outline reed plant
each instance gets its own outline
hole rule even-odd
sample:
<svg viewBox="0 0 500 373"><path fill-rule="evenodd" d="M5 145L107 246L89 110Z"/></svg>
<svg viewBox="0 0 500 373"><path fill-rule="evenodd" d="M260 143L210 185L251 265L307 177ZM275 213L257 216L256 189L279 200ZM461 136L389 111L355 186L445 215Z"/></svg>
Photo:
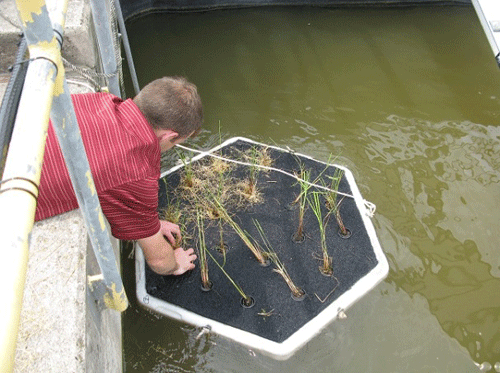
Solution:
<svg viewBox="0 0 500 373"><path fill-rule="evenodd" d="M299 242L303 241L305 237L304 234L304 220L305 212L307 205L307 197L312 184L309 182L310 178L310 171L305 169L301 164L301 170L298 178L298 182L301 189L299 194L296 199L291 203L293 204L299 203L298 218L298 224L297 229L293 237L293 241Z"/></svg>
<svg viewBox="0 0 500 373"><path fill-rule="evenodd" d="M183 178L183 186L187 188L192 188L194 184L193 181L194 174L193 169L192 163L189 160L184 152L180 151L176 148L175 149L175 150L184 166L183 171L184 169Z"/></svg>
<svg viewBox="0 0 500 373"><path fill-rule="evenodd" d="M260 248L253 243L249 236L231 217L226 209L218 199L212 196L212 201L215 209L217 210L220 217L222 219L230 226L241 239L244 243L250 250L260 264L265 265L266 263L266 259L264 254Z"/></svg>
<svg viewBox="0 0 500 373"><path fill-rule="evenodd" d="M271 245L260 224L257 220L253 219L253 223L255 226L264 244L266 255L269 259L276 267L273 271L279 274L284 280L288 286L294 297L299 298L305 295L304 291L297 286L296 286L291 277L288 273L283 263L279 258L277 254Z"/></svg>
<svg viewBox="0 0 500 373"><path fill-rule="evenodd" d="M331 180L325 185L329 190L324 193L325 195L326 205L329 210L333 210L337 208L338 192L341 180L343 176L343 170L336 168L334 172L333 176L327 176L327 178Z"/></svg>
<svg viewBox="0 0 500 373"><path fill-rule="evenodd" d="M318 221L320 233L320 237L322 254L322 261L323 263L319 270L325 275L330 276L333 276L332 258L329 256L326 241L326 226L328 221L329 213L324 218L322 215L320 199L320 192L312 192L309 201L312 210Z"/></svg>
<svg viewBox="0 0 500 373"><path fill-rule="evenodd" d="M259 169L257 166L258 158L257 160L258 154L256 147L252 147L250 150L250 165L249 170L248 187L247 191L249 195L254 195L256 191L257 179L259 171Z"/></svg>
<svg viewBox="0 0 500 373"><path fill-rule="evenodd" d="M340 211L340 207L345 198L344 196L339 202L336 209L335 210L335 216L337 223L339 227L339 231L340 235L344 238L349 238L351 234L351 232L346 227L343 221Z"/></svg>
<svg viewBox="0 0 500 373"><path fill-rule="evenodd" d="M165 220L171 222L178 225L181 220L182 215L180 207L180 202L178 199L176 202L172 203L167 203L166 207L160 209L159 212L159 216L160 220Z"/></svg>
<svg viewBox="0 0 500 373"><path fill-rule="evenodd" d="M158 214L160 220L164 220L178 225L181 231L181 238L176 237L176 241L173 246L176 248L181 246L181 241L185 240L189 235L186 228L187 227L186 216L181 213L180 203L180 199L171 200L167 191L169 187L164 179L165 189L165 195L167 200L166 207L159 209Z"/></svg>
<svg viewBox="0 0 500 373"><path fill-rule="evenodd" d="M181 233L181 237L176 236L176 241L173 245L174 250L175 249L182 246L182 242L184 242L191 236L187 230L187 225L186 216L181 214L179 207L179 204L175 204L169 205L165 208L160 209L158 214L160 220L164 220L178 225Z"/></svg>
<svg viewBox="0 0 500 373"><path fill-rule="evenodd" d="M254 301L250 296L245 293L241 287L228 273L224 268L214 257L208 250L206 251L219 268L230 282L242 297L242 304L246 307L250 307L253 305Z"/></svg>
<svg viewBox="0 0 500 373"><path fill-rule="evenodd" d="M336 168L334 172L333 176L329 177L331 182L327 185L329 190L324 192L325 199L326 201L326 205L330 212L334 215L338 225L341 236L346 237L350 236L350 232L345 226L340 211L340 207L345 197L343 197L339 202L338 197L338 192L339 188L344 172L342 169Z"/></svg>
<svg viewBox="0 0 500 373"><path fill-rule="evenodd" d="M204 227L203 218L200 211L197 209L197 217L198 239L198 255L202 286L202 290L211 290L212 284L209 278L209 272L206 254L208 250L207 250L204 232Z"/></svg>
<svg viewBox="0 0 500 373"><path fill-rule="evenodd" d="M254 146L243 153L243 161L248 164L248 177L243 180L237 184L239 190L242 197L249 202L253 204L260 202L262 199L261 195L257 187L258 176L260 171L259 162L260 152L256 149L258 148Z"/></svg>
<svg viewBox="0 0 500 373"><path fill-rule="evenodd" d="M273 160L271 156L268 151L268 147L267 146L261 148L258 154L258 164L261 166L267 167L271 167L273 163ZM261 170L265 172L269 171L269 170L261 168Z"/></svg>
<svg viewBox="0 0 500 373"><path fill-rule="evenodd" d="M222 254L224 255L224 260L225 258L225 257L227 249L227 245L225 244L224 237L224 233L223 220L219 218L218 222L219 238L218 251Z"/></svg>

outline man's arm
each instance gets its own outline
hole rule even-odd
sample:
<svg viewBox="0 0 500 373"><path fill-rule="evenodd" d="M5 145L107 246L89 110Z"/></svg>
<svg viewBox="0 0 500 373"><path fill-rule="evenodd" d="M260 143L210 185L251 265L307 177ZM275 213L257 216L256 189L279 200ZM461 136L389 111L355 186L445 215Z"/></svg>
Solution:
<svg viewBox="0 0 500 373"><path fill-rule="evenodd" d="M155 272L162 275L180 275L195 267L193 261L197 258L193 249L184 250L183 248L174 249L165 236L173 243L172 234L176 235L180 240L180 233L175 230L172 223L161 221L161 228L156 234L139 240L138 241L142 249L146 260L151 269Z"/></svg>

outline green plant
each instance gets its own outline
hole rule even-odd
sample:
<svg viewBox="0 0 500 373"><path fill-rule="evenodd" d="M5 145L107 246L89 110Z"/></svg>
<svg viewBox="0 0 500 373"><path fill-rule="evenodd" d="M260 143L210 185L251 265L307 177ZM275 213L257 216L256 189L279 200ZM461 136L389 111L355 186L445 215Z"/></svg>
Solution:
<svg viewBox="0 0 500 373"><path fill-rule="evenodd" d="M250 150L250 160L249 181L249 186L252 190L252 192L256 189L257 177L259 172L259 168L257 167L258 159L258 152L256 147L252 147Z"/></svg>
<svg viewBox="0 0 500 373"><path fill-rule="evenodd" d="M178 236L175 245L174 243L174 248L181 246L181 241L182 240L185 240L185 237L189 235L186 231L186 225L185 216L181 213L180 204L180 199L171 200L167 191L168 187L167 183L164 178L165 190L165 194L167 201L166 207L161 209L158 211L159 219L167 221L179 225L181 232L181 239L180 241Z"/></svg>
<svg viewBox="0 0 500 373"><path fill-rule="evenodd" d="M271 167L272 166L273 160L268 151L268 147L262 147L258 155L258 164L261 166L267 167ZM269 171L270 170L262 169L265 171Z"/></svg>
<svg viewBox="0 0 500 373"><path fill-rule="evenodd" d="M209 279L208 264L206 258L207 249L205 240L203 219L199 210L197 210L197 219L198 237L198 241L199 245L198 252L199 263L201 278L202 285L202 289L207 290L211 289L211 283Z"/></svg>
<svg viewBox="0 0 500 373"><path fill-rule="evenodd" d="M340 207L345 197L338 201L338 191L340 183L344 173L345 172L337 167L334 172L333 176L329 177L330 181L328 188L329 190L324 192L327 207L335 217L339 227L340 234L347 237L350 233L344 224L340 212Z"/></svg>
<svg viewBox="0 0 500 373"><path fill-rule="evenodd" d="M242 154L243 161L248 165L248 177L243 180L237 184L237 188L240 190L240 195L244 197L244 199L251 203L257 203L261 201L261 195L257 187L257 183L259 172L260 172L259 161L260 154L257 147L253 146Z"/></svg>
<svg viewBox="0 0 500 373"><path fill-rule="evenodd" d="M243 299L243 305L247 307L251 307L253 304L253 299L245 293L241 287L236 283L223 267L214 257L208 250L206 251L219 268L228 279L242 297Z"/></svg>
<svg viewBox="0 0 500 373"><path fill-rule="evenodd" d="M340 206L344 200L345 197L343 197L339 202L335 211L335 216L339 227L340 233L343 237L348 238L351 234L349 230L345 227L343 220L340 213Z"/></svg>
<svg viewBox="0 0 500 373"><path fill-rule="evenodd" d="M232 227L235 232L242 240L245 244L251 251L259 263L264 264L266 263L266 259L264 254L258 246L254 245L249 237L248 233L243 230L231 217L223 205L216 198L212 200L215 208L219 213L221 218Z"/></svg>
<svg viewBox="0 0 500 373"><path fill-rule="evenodd" d="M329 190L325 191L325 195L326 205L329 210L334 210L337 206L338 191L339 187L343 174L343 170L336 168L334 172L333 176L327 176L327 178L331 180L325 185Z"/></svg>
<svg viewBox="0 0 500 373"><path fill-rule="evenodd" d="M284 265L271 245L266 236L260 224L257 220L253 219L253 223L257 229L258 232L263 242L265 247L266 255L269 259L276 267L276 268L272 270L282 276L292 293L294 297L299 298L305 294L303 290L296 286L287 271Z"/></svg>
<svg viewBox="0 0 500 373"><path fill-rule="evenodd" d="M326 242L326 226L329 215L328 213L324 219L322 216L320 198L321 193L317 192L313 192L309 201L309 203L318 221L320 232L321 243L321 247L323 259L323 264L320 268L321 272L326 275L331 276L333 275L332 260L328 253Z"/></svg>
<svg viewBox="0 0 500 373"><path fill-rule="evenodd" d="M299 203L298 220L298 224L296 232L293 237L293 240L299 242L304 240L304 220L305 212L307 204L307 197L310 187L311 189L310 176L310 171L305 169L302 163L300 166L301 170L298 178L298 182L301 188L300 192L296 199L291 203L294 204Z"/></svg>
<svg viewBox="0 0 500 373"><path fill-rule="evenodd" d="M192 164L191 163L188 159L185 153L180 151L176 148L174 149L177 153L184 166L183 183L184 187L189 188L193 187L194 183L193 182L193 176L194 176Z"/></svg>
<svg viewBox="0 0 500 373"><path fill-rule="evenodd" d="M223 223L222 219L219 219L218 221L219 235L219 242L218 251L224 255L224 259L225 259L225 255L226 253L227 247L224 241L223 227Z"/></svg>

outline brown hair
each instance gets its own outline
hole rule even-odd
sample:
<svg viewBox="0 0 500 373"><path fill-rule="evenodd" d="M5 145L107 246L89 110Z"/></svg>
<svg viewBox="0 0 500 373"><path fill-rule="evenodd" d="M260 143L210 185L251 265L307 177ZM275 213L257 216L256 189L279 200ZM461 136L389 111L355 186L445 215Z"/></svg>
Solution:
<svg viewBox="0 0 500 373"><path fill-rule="evenodd" d="M203 123L203 108L196 86L183 77L164 77L155 80L145 86L133 100L148 121L154 129L169 129L178 133L180 137L186 137L193 132L198 132Z"/></svg>

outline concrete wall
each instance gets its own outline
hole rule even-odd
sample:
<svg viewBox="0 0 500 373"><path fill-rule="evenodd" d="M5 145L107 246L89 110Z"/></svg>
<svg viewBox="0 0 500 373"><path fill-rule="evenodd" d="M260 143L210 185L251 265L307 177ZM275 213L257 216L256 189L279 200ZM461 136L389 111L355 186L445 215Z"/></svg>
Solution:
<svg viewBox="0 0 500 373"><path fill-rule="evenodd" d="M96 304L87 284L88 275L100 274L79 209L35 224L30 238L30 252L15 362L15 372L122 372L121 314L115 311L102 309ZM91 16L88 0L70 0L66 24L63 57L75 65L94 68L96 59L94 43L90 26ZM0 0L0 100L3 96L9 77L7 67L13 63L20 37L14 0ZM89 92L84 79L70 72L66 72L71 93ZM119 245L117 239L112 239L117 259L119 257Z"/></svg>
<svg viewBox="0 0 500 373"><path fill-rule="evenodd" d="M179 0L120 0L123 14L125 19L144 13L161 10L168 11L202 11L215 9L266 6L304 6L302 5L337 7L396 6L429 6L452 5L470 5L472 0L191 0L187 1Z"/></svg>

